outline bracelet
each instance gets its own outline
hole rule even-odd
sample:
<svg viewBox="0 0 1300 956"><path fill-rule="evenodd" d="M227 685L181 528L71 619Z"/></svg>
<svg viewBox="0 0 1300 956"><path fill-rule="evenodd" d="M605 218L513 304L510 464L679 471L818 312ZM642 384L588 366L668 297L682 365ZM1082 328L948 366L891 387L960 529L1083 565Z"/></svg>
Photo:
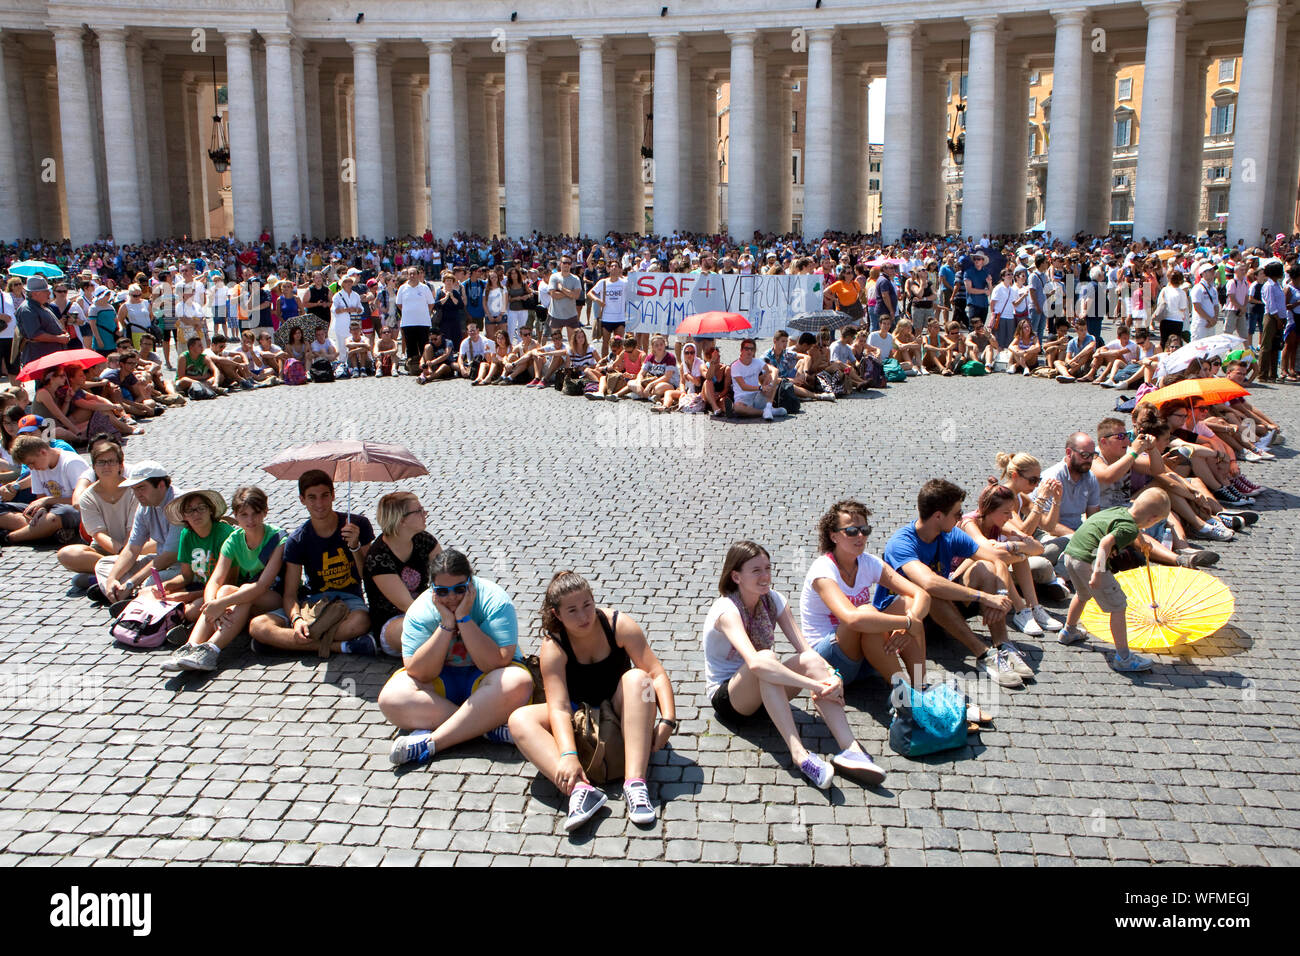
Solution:
<svg viewBox="0 0 1300 956"><path fill-rule="evenodd" d="M356 553L360 551L360 545L359 545L355 548L349 548L350 553Z"/></svg>
<svg viewBox="0 0 1300 956"><path fill-rule="evenodd" d="M576 751L567 751L560 754L561 758L568 756L577 756Z"/></svg>
<svg viewBox="0 0 1300 956"><path fill-rule="evenodd" d="M678 728L678 721L664 717L659 717L656 723L661 723L669 725L675 732Z"/></svg>
<svg viewBox="0 0 1300 956"><path fill-rule="evenodd" d="M1130 449L1127 454L1135 461L1140 457Z"/></svg>
<svg viewBox="0 0 1300 956"><path fill-rule="evenodd" d="M464 618L460 618L456 619L456 624L461 624L466 623L471 621L471 615L467 614Z"/></svg>

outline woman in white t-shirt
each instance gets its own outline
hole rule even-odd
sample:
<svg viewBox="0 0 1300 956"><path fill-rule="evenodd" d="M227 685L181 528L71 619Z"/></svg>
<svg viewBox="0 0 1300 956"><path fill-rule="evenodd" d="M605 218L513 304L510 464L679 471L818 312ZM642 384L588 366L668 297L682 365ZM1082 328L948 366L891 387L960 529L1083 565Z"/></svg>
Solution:
<svg viewBox="0 0 1300 956"><path fill-rule="evenodd" d="M888 681L901 674L916 688L924 686L925 638L923 622L931 607L928 593L866 551L870 511L860 502L844 499L833 504L818 522L820 556L812 563L805 577L800 603L803 630L813 648L835 668L847 684L861 676L864 660ZM896 596L883 611L872 605L873 593L879 584Z"/></svg>
<svg viewBox="0 0 1300 956"><path fill-rule="evenodd" d="M1184 278L1181 270L1175 269L1170 272L1168 284L1160 290L1152 317L1159 319L1159 330L1162 348L1166 343L1171 335L1178 334L1186 341L1186 332L1190 321L1191 307L1189 295L1184 286Z"/></svg>
<svg viewBox="0 0 1300 956"><path fill-rule="evenodd" d="M712 606L702 628L708 698L721 720L736 723L764 708L784 740L798 769L818 788L829 788L836 767L852 777L874 785L884 780L884 773L856 741L844 715L843 681L805 641L782 595L771 590L771 563L768 551L753 541L740 541L729 547L719 582L719 597ZM829 763L803 746L792 713L790 699L807 689L841 750ZM783 659L774 652L776 627L784 632L797 653Z"/></svg>

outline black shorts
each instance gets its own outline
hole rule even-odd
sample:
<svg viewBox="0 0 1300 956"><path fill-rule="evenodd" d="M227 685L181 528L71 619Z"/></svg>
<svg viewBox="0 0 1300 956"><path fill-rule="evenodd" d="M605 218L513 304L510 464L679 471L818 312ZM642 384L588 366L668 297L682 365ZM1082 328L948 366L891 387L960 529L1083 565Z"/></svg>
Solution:
<svg viewBox="0 0 1300 956"><path fill-rule="evenodd" d="M728 689L728 682L723 682L711 698L711 703L719 719L728 723L742 723L752 718L758 713L748 715L742 714L735 709L730 700Z"/></svg>

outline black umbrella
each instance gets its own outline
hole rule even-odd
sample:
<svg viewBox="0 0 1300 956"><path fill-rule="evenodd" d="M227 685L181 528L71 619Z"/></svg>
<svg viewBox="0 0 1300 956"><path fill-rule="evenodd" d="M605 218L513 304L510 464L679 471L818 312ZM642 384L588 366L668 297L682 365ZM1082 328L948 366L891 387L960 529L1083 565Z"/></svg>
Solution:
<svg viewBox="0 0 1300 956"><path fill-rule="evenodd" d="M847 313L831 310L817 310L799 314L788 323L788 327L798 331L814 333L818 332L824 327L837 330L854 323L855 319Z"/></svg>
<svg viewBox="0 0 1300 956"><path fill-rule="evenodd" d="M282 347L287 346L292 329L297 328L303 328L305 342L313 341L317 328L329 328L328 322L309 312L304 312L284 320L276 331L275 336L277 343Z"/></svg>

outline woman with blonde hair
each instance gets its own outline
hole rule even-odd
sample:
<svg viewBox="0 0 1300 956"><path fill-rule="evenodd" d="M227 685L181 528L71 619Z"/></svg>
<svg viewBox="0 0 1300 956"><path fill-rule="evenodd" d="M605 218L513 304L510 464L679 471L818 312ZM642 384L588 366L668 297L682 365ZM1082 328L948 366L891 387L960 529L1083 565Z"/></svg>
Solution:
<svg viewBox="0 0 1300 956"><path fill-rule="evenodd" d="M913 325L910 319L903 318L898 323L894 331L895 349L895 356L905 368L909 365L921 374L926 375L931 374L922 367L922 344L917 338L913 330Z"/></svg>
<svg viewBox="0 0 1300 956"><path fill-rule="evenodd" d="M440 544L426 529L427 513L416 495L410 492L391 492L378 501L376 516L381 532L367 553L363 569L363 584L371 617L373 636L380 652L401 658L402 631L405 613L414 601L428 586L428 569L430 560L442 551Z"/></svg>
<svg viewBox="0 0 1300 956"><path fill-rule="evenodd" d="M1063 490L1059 480L1049 479L1039 500L1035 502L1033 494L1040 484L1042 468L1038 459L1027 453L1012 454L1001 452L995 458L1000 474L999 481L1015 494L1013 513L1003 526L1010 532L1034 539L1042 548L1042 553L1028 555L1028 565L1032 579L1039 584L1055 585L1059 592L1065 590L1064 581L1056 575L1055 566L1068 543L1071 531L1058 521Z"/></svg>
<svg viewBox="0 0 1300 956"><path fill-rule="evenodd" d="M671 682L640 627L629 615L596 605L589 583L573 571L562 571L552 577L540 609L540 664L547 702L518 708L509 717L509 730L520 752L570 799L565 827L569 832L588 820L607 802L606 795L592 786L578 757L572 715L581 703L597 709L607 701L620 720L624 748L623 789L630 821L640 825L653 825L657 816L644 779L650 756L664 747L678 726Z"/></svg>

